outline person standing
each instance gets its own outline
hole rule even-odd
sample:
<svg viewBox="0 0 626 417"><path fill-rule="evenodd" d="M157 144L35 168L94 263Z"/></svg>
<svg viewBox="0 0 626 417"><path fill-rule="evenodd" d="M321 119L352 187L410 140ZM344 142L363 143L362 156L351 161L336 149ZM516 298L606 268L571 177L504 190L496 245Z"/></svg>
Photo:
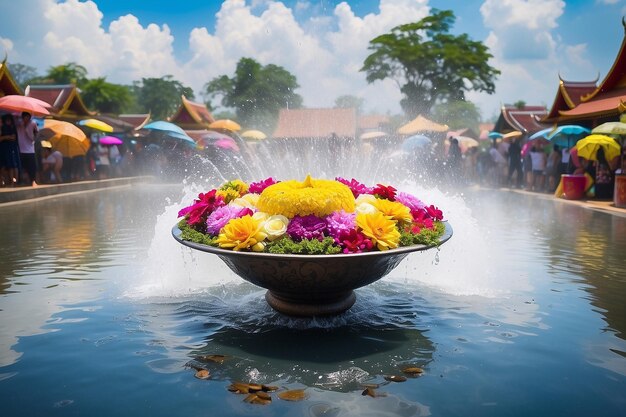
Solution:
<svg viewBox="0 0 626 417"><path fill-rule="evenodd" d="M36 186L37 161L35 155L35 140L38 133L38 129L36 124L32 119L31 113L23 112L22 115L21 120L17 125L17 132L20 155L20 160L22 168L22 182L28 185ZM28 176L24 178L23 173Z"/></svg>
<svg viewBox="0 0 626 417"><path fill-rule="evenodd" d="M508 152L509 163L509 167L507 179L507 184L514 186L511 183L511 179L514 172L516 173L516 183L514 184L517 188L521 188L523 179L521 153L520 138L515 138L509 147Z"/></svg>
<svg viewBox="0 0 626 417"><path fill-rule="evenodd" d="M3 186L9 186L14 187L17 183L19 176L20 157L19 152L16 129L13 118L9 113L2 116L0 127L0 181Z"/></svg>
<svg viewBox="0 0 626 417"><path fill-rule="evenodd" d="M530 153L532 165L533 181L533 190L540 192L544 191L544 184L545 176L544 176L546 165L546 155L543 149L538 146L533 146Z"/></svg>

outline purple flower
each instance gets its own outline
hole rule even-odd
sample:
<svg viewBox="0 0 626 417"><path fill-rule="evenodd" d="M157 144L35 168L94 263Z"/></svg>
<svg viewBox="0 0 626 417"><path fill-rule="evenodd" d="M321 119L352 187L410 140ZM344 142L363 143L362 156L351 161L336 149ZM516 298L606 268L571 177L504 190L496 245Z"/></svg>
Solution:
<svg viewBox="0 0 626 417"><path fill-rule="evenodd" d="M349 181L345 179L340 177L336 177L335 180L349 187L353 194L356 199L360 194L370 194L372 191L372 189L367 187L363 184L354 179L354 178Z"/></svg>
<svg viewBox="0 0 626 417"><path fill-rule="evenodd" d="M275 184L279 181L274 180L272 177L270 177L266 179L258 182L254 182L249 185L248 193L253 193L260 194L263 190L271 185Z"/></svg>
<svg viewBox="0 0 626 417"><path fill-rule="evenodd" d="M211 235L217 235L224 226L232 219L242 217L246 215L252 215L253 213L251 209L232 205L227 205L217 209L208 216L206 224L207 226L207 233Z"/></svg>
<svg viewBox="0 0 626 417"><path fill-rule="evenodd" d="M332 237L336 240L342 240L344 236L348 235L350 232L356 228L355 217L356 219L356 213L347 213L342 210L333 213L326 218L327 228L327 234Z"/></svg>
<svg viewBox="0 0 626 417"><path fill-rule="evenodd" d="M425 204L420 200L414 196L410 194L402 192L400 192L395 196L396 201L402 204L410 209L411 211L418 210L425 208Z"/></svg>
<svg viewBox="0 0 626 417"><path fill-rule="evenodd" d="M300 241L303 239L317 239L321 240L324 236L324 230L326 229L327 225L326 221L314 215L309 215L305 216L295 216L289 223L287 230L287 234L295 241Z"/></svg>

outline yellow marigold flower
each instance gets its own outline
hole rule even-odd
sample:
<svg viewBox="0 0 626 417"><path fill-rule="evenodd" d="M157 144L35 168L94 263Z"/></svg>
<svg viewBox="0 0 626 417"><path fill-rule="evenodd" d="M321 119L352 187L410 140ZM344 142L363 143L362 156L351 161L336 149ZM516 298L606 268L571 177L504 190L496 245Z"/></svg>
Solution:
<svg viewBox="0 0 626 417"><path fill-rule="evenodd" d="M297 215L304 216L313 214L319 217L323 217L340 210L350 213L355 212L355 199L349 187L337 181L331 180L313 179L309 176L302 182L294 180L281 182L269 186L262 192L257 204L258 209L271 215L283 215L290 219Z"/></svg>
<svg viewBox="0 0 626 417"><path fill-rule="evenodd" d="M409 208L401 203L397 202L390 201L386 199L377 199L373 204L382 214L399 222L408 223L412 222L412 216Z"/></svg>
<svg viewBox="0 0 626 417"><path fill-rule="evenodd" d="M381 251L387 250L391 248L397 248L399 245L400 237L400 233L396 227L396 222L393 220L388 218L380 212L369 214L359 213L356 217L357 226L361 229L362 233L373 241Z"/></svg>
<svg viewBox="0 0 626 417"><path fill-rule="evenodd" d="M240 195L238 191L234 189L230 188L226 188L228 189L221 189L216 191L216 195L218 196L222 196L227 204L236 199L240 197Z"/></svg>
<svg viewBox="0 0 626 417"><path fill-rule="evenodd" d="M263 249L263 245L258 245L268 236L263 231L263 222L253 218L250 214L240 218L236 218L229 221L223 228L216 241L219 247L236 251L250 249L258 251Z"/></svg>
<svg viewBox="0 0 626 417"><path fill-rule="evenodd" d="M224 190L231 189L236 191L239 195L237 196L242 196L247 193L249 187L247 183L243 182L242 180L236 179L237 180L232 180L225 183L218 189L220 190Z"/></svg>

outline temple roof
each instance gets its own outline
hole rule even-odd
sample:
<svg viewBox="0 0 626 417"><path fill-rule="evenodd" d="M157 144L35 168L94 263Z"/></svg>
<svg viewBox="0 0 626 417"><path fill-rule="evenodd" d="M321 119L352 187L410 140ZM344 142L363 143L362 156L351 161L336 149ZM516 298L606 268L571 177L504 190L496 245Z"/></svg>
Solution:
<svg viewBox="0 0 626 417"><path fill-rule="evenodd" d="M132 126L133 129L136 130L141 129L144 125L148 123L151 117L150 112L145 114L122 114L118 115L118 119L119 119Z"/></svg>
<svg viewBox="0 0 626 417"><path fill-rule="evenodd" d="M559 120L564 121L573 122L578 120L589 123L589 119L595 119L591 124L596 124L603 119L617 119L622 112L626 111L626 25L623 19L622 21L625 31L625 35L620 48L613 64L607 75L596 89L581 97L581 102L573 108L569 109L564 109L559 111Z"/></svg>
<svg viewBox="0 0 626 417"><path fill-rule="evenodd" d="M525 134L533 133L543 129L549 127L550 125L539 122L546 117L548 113L544 106L525 106L522 108L510 105L503 105L500 115L494 126L493 130L504 134L515 131L519 131Z"/></svg>
<svg viewBox="0 0 626 417"><path fill-rule="evenodd" d="M6 62L6 57L0 64L0 96L11 95L23 95L22 91L10 72Z"/></svg>
<svg viewBox="0 0 626 417"><path fill-rule="evenodd" d="M320 108L316 109L281 109L279 115L277 126L272 137L279 138L318 138L329 137L334 134L340 137L347 137L352 138L356 137L357 121L356 110L353 108Z"/></svg>
<svg viewBox="0 0 626 417"><path fill-rule="evenodd" d="M389 124L390 120L389 116L376 114L372 114L370 115L364 115L358 117L358 128L362 130L379 130Z"/></svg>
<svg viewBox="0 0 626 417"><path fill-rule="evenodd" d="M66 85L33 85L26 88L25 95L43 100L51 105L51 112L59 116L69 118L81 118L87 116L92 116L96 113L88 110L81 98L78 90L76 86L72 84Z"/></svg>
<svg viewBox="0 0 626 417"><path fill-rule="evenodd" d="M192 102L183 95L181 98L181 104L173 116L169 118L170 122L175 124L186 130L198 130L205 129L215 120L204 104Z"/></svg>
<svg viewBox="0 0 626 417"><path fill-rule="evenodd" d="M582 97L596 90L597 86L597 79L593 81L576 82L572 81L565 81L559 77L559 86L552 106L547 116L541 121L546 122L556 121L560 115L559 111L567 111L577 106L581 102Z"/></svg>

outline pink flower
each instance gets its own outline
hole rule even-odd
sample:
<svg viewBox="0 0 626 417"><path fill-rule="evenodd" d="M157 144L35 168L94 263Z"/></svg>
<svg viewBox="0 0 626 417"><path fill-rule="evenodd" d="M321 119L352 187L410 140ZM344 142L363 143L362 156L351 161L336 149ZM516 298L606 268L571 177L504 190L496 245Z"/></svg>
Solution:
<svg viewBox="0 0 626 417"><path fill-rule="evenodd" d="M433 225L433 220L427 212L425 208L424 209L412 210L411 212L413 219L413 227L417 227L417 230L424 227L432 229ZM418 232L413 232L416 233Z"/></svg>
<svg viewBox="0 0 626 417"><path fill-rule="evenodd" d="M280 181L275 180L271 177L270 177L266 179L258 182L250 183L248 191L249 193L253 193L260 194L263 190L271 185L275 184Z"/></svg>
<svg viewBox="0 0 626 417"><path fill-rule="evenodd" d="M300 241L303 239L323 239L325 230L327 225L326 221L314 215L308 215L306 216L296 216L291 219L287 228L287 234L295 241Z"/></svg>
<svg viewBox="0 0 626 417"><path fill-rule="evenodd" d="M406 206L411 210L415 210L422 209L426 206L424 203L416 197L410 194L403 192L399 192L396 196L396 201Z"/></svg>
<svg viewBox="0 0 626 417"><path fill-rule="evenodd" d="M213 235L218 235L221 229L232 219L239 218L248 215L252 216L253 212L251 209L233 205L226 205L228 206L219 207L208 216L206 223L206 229L208 234Z"/></svg>
<svg viewBox="0 0 626 417"><path fill-rule="evenodd" d="M217 208L223 206L224 202L222 196L216 196L216 190L214 189L206 193L201 193L198 195L198 199L194 200L194 204L182 209L178 213L178 217L188 216L187 223L191 226L196 226L204 223L207 218L208 214Z"/></svg>
<svg viewBox="0 0 626 417"><path fill-rule="evenodd" d="M433 205L429 205L431 206L425 207L425 208L429 216L434 219L439 221L443 220L443 215L442 211Z"/></svg>
<svg viewBox="0 0 626 417"><path fill-rule="evenodd" d="M333 213L326 218L327 228L327 232L328 236L332 237L337 240L350 233L350 231L356 228L356 224L355 220L356 216L356 213L347 213L342 210Z"/></svg>
<svg viewBox="0 0 626 417"><path fill-rule="evenodd" d="M349 187L353 194L355 198L362 194L367 194L371 193L371 189L353 178L349 181L345 179L340 177L336 177L335 180Z"/></svg>

